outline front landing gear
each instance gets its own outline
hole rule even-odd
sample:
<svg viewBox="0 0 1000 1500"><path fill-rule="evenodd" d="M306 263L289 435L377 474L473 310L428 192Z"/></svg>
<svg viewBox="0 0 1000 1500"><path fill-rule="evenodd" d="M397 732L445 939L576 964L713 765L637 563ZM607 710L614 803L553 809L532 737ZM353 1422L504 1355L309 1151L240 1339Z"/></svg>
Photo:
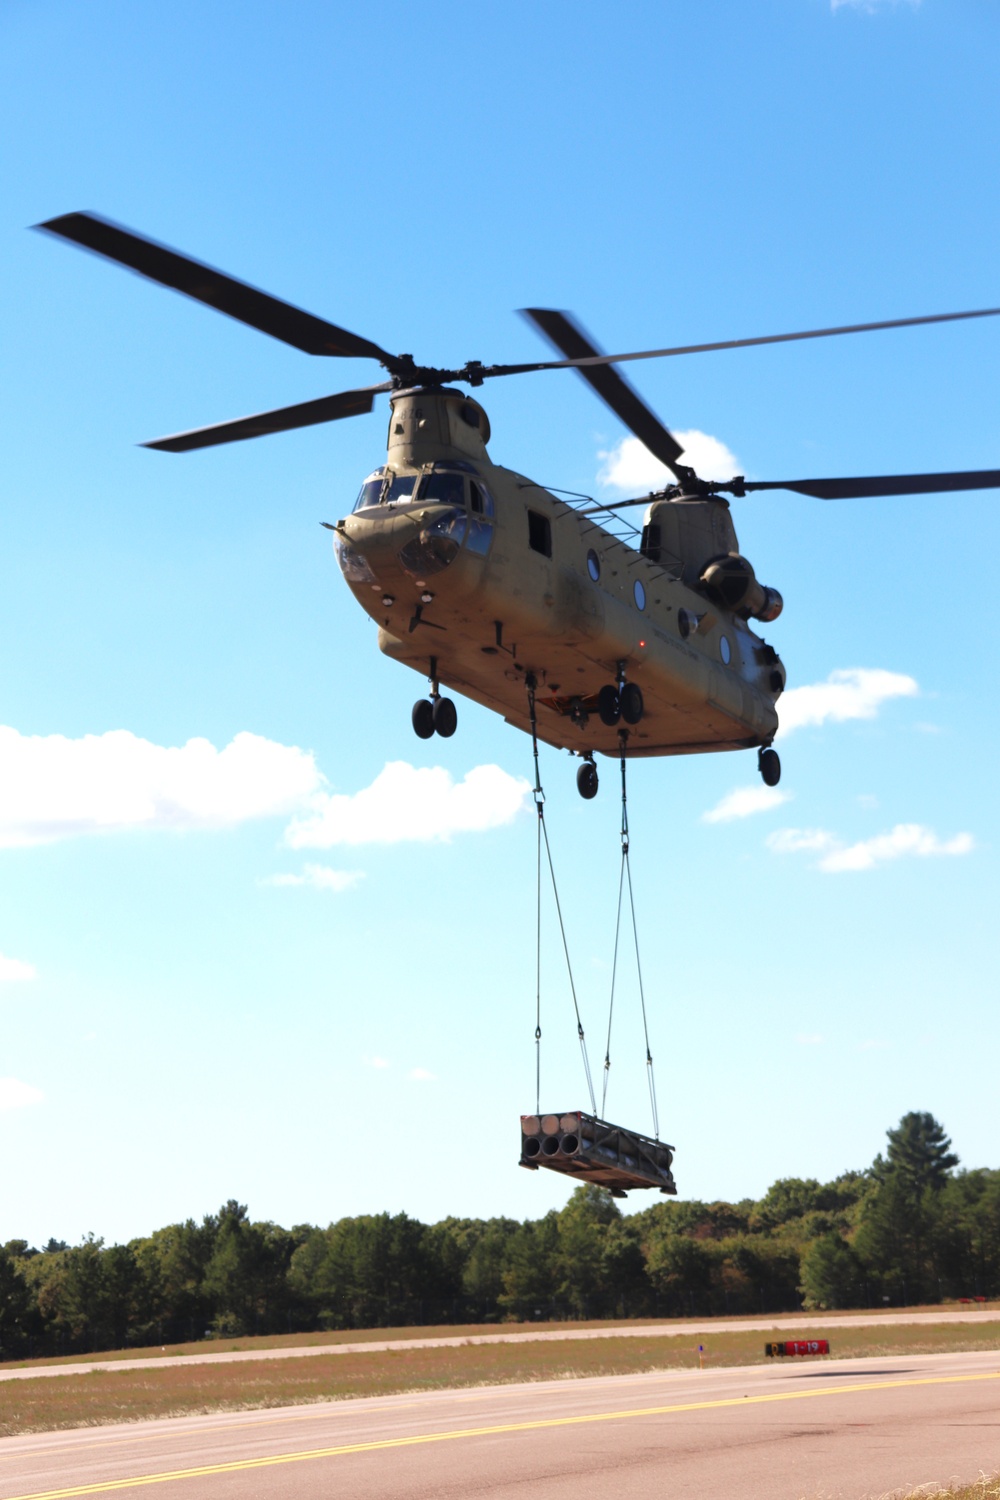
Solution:
<svg viewBox="0 0 1000 1500"><path fill-rule="evenodd" d="M577 785L580 795L587 800L593 799L597 794L599 783L597 768L592 759L585 758L579 768L577 774Z"/></svg>
<svg viewBox="0 0 1000 1500"><path fill-rule="evenodd" d="M436 733L442 737L448 738L455 734L457 726L457 711L453 701L440 695L437 671L437 659L433 656L430 661L431 698L416 701L411 714L413 728L418 737L427 740Z"/></svg>
<svg viewBox="0 0 1000 1500"><path fill-rule="evenodd" d="M776 751L771 748L760 749L758 756L758 768L765 785L769 787L776 787L780 781L781 771L780 759Z"/></svg>
<svg viewBox="0 0 1000 1500"><path fill-rule="evenodd" d="M430 700L421 699L414 704L411 717L414 731L418 737L425 740L431 738L435 732L434 717L434 705Z"/></svg>
<svg viewBox="0 0 1000 1500"><path fill-rule="evenodd" d="M602 723L608 727L616 727L622 719L629 726L636 726L644 716L644 703L642 691L637 683L624 681L624 662L619 662L616 683L603 686L597 694L597 710Z"/></svg>

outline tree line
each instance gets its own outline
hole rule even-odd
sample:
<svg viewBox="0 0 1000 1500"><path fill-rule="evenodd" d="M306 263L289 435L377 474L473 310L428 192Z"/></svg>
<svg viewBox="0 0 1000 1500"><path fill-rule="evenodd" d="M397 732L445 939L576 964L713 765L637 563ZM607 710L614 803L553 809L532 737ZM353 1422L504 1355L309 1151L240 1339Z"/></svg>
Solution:
<svg viewBox="0 0 1000 1500"><path fill-rule="evenodd" d="M823 1184L811 1179L780 1179L758 1202L662 1201L625 1217L605 1189L579 1185L565 1206L537 1220L447 1218L429 1226L403 1213L352 1216L323 1227L251 1221L245 1206L231 1199L215 1214L158 1229L147 1237L111 1246L90 1235L75 1247L53 1239L40 1250L14 1238L0 1249L0 1359L253 1334L443 1323L724 1314L880 1306L1000 1295L1000 1169L960 1170L944 1128L928 1113L906 1114L872 1165Z"/></svg>

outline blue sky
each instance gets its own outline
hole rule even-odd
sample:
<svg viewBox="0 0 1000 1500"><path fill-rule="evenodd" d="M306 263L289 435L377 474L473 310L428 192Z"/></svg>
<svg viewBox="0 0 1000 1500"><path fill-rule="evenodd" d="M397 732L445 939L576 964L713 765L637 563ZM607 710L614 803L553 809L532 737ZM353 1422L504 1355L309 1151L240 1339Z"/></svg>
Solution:
<svg viewBox="0 0 1000 1500"><path fill-rule="evenodd" d="M380 656L317 523L341 515L383 452L385 407L369 417L176 458L137 448L140 440L378 379L370 364L318 362L25 227L74 208L103 212L380 342L430 362L544 357L518 306L569 307L610 348L643 348L998 304L997 14L976 3L645 3L286 5L176 0L159 5L8 0L0 12L0 107L5 153L0 275L5 361L0 816L0 1238L136 1234L235 1197L287 1224L368 1211L536 1216L567 1196L559 1178L516 1168L518 1114L534 1106L533 825L520 782L531 770L526 739L467 702L454 740L416 741L408 721L421 681ZM757 1196L779 1175L827 1176L869 1161L903 1111L929 1108L944 1121L965 1164L996 1164L996 617L990 590L997 493L826 504L780 492L735 503L741 546L787 606L768 634L788 665L781 801L762 806L752 754L682 758L636 765L631 784L634 872L662 1122L683 1196ZM646 363L631 375L673 430L708 435L756 478L994 467L1000 460L995 381L1000 322L973 323ZM553 372L487 387L493 457L549 484L604 495L649 471L618 424L575 376ZM595 803L579 801L569 760L544 752L548 815L595 1072L603 1055L618 857L613 767ZM543 1105L587 1104L551 921L545 983ZM621 989L608 1116L648 1125L634 984Z"/></svg>

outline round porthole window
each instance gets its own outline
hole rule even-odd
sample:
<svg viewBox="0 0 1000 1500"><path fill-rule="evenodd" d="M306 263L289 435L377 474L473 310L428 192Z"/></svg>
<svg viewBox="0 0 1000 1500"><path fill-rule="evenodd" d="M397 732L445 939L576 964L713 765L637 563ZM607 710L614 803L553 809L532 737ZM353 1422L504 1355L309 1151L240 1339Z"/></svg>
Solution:
<svg viewBox="0 0 1000 1500"><path fill-rule="evenodd" d="M720 653L723 663L729 665L731 658L731 649L728 637L722 636L720 640Z"/></svg>
<svg viewBox="0 0 1000 1500"><path fill-rule="evenodd" d="M589 574L592 580L596 582L600 579L600 559L592 548L587 555L587 565Z"/></svg>
<svg viewBox="0 0 1000 1500"><path fill-rule="evenodd" d="M641 610L645 609L646 598L644 586L641 581L637 579L634 583L633 590L635 603L638 609Z"/></svg>

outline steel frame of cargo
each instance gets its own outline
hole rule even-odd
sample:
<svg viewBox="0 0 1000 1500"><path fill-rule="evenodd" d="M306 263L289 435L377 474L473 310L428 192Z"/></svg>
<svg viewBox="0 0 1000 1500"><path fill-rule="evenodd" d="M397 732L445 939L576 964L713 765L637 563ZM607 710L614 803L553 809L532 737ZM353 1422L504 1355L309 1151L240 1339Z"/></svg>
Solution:
<svg viewBox="0 0 1000 1500"><path fill-rule="evenodd" d="M521 1117L521 1166L533 1171L543 1167L609 1188L613 1196L625 1196L627 1189L658 1187L662 1193L675 1195L677 1191L672 1173L673 1147L580 1111L571 1111L560 1115L526 1115Z"/></svg>

